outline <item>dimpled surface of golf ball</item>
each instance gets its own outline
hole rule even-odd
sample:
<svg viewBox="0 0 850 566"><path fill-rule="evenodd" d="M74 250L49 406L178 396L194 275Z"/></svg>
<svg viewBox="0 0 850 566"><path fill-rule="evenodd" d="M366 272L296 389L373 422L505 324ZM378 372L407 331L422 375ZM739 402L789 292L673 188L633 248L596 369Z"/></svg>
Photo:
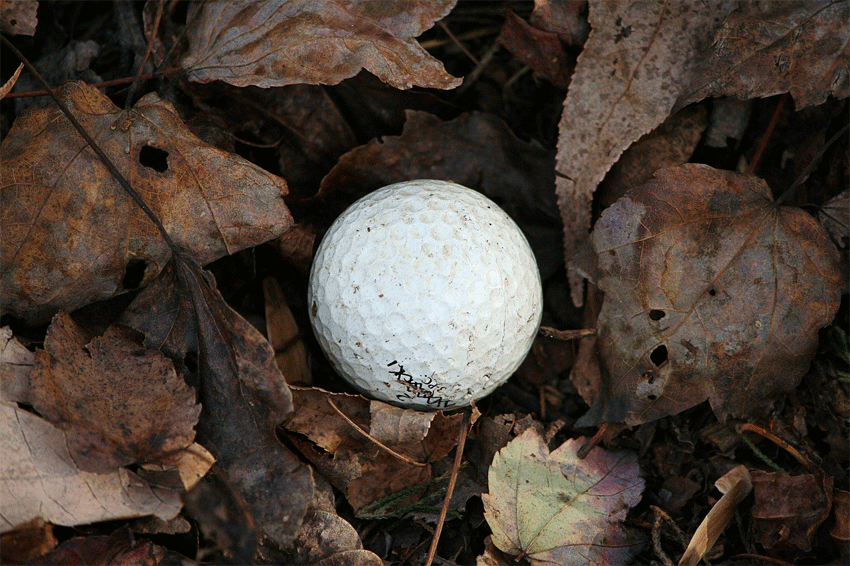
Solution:
<svg viewBox="0 0 850 566"><path fill-rule="evenodd" d="M311 271L308 301L315 336L338 373L363 393L371 397L405 407L432 410L462 407L487 395L507 380L525 358L539 327L542 309L541 282L534 255L520 229L504 211L480 193L456 184L431 180L417 180L393 184L369 194L350 206L332 225L318 248Z"/></svg>

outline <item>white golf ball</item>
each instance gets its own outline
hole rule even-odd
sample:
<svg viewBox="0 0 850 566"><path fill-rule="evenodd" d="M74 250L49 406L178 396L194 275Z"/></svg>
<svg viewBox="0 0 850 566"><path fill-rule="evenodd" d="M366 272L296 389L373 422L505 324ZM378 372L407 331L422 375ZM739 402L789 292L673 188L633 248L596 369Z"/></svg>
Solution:
<svg viewBox="0 0 850 566"><path fill-rule="evenodd" d="M444 409L464 406L489 394L508 379L525 358L540 324L542 309L542 286L534 255L520 229L504 211L482 194L454 183L432 180L416 180L389 185L358 200L335 221L320 244L312 265L308 298L312 325L318 341L339 374L364 394L394 404L417 409Z"/></svg>

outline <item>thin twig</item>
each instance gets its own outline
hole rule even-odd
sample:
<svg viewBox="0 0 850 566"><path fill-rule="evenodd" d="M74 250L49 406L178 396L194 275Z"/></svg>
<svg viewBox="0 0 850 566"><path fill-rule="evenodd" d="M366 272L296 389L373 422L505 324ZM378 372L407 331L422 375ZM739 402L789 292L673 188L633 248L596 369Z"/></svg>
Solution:
<svg viewBox="0 0 850 566"><path fill-rule="evenodd" d="M747 173L753 174L760 162L763 154L772 136L784 106L788 94L784 94L779 100L769 123L762 137L750 164L747 169Z"/></svg>
<svg viewBox="0 0 850 566"><path fill-rule="evenodd" d="M9 93L4 99L23 98L32 98L50 95L47 90L40 90L36 91L32 91ZM97 88L102 88L127 84L133 81L135 77L123 77L123 78L95 83L91 83L88 85ZM149 80L154 78L176 74L184 72L183 69L173 68L153 73L149 73L141 76L141 80Z"/></svg>
<svg viewBox="0 0 850 566"><path fill-rule="evenodd" d="M480 64L479 61L463 44L449 29L447 25L442 21L437 22L437 24L449 37L457 46L476 66Z"/></svg>
<svg viewBox="0 0 850 566"><path fill-rule="evenodd" d="M457 480L459 470L462 462L465 443L470 429L470 419L471 411L464 411L456 447L456 453L451 475L446 492L444 501L430 547L426 561L425 566L431 566L435 557L438 544L448 511Z"/></svg>
<svg viewBox="0 0 850 566"><path fill-rule="evenodd" d="M773 442L778 446L784 449L808 469L814 473L819 469L797 450L787 442L774 434L757 425L746 423L738 424L736 428L740 434L743 431L748 431L756 433Z"/></svg>
<svg viewBox="0 0 850 566"><path fill-rule="evenodd" d="M126 99L125 110L129 109L136 92L141 84L143 71L152 51L155 40L156 39L164 8L164 0L157 1L157 8L150 36L144 56L138 66L136 74L132 83L129 89L128 94Z"/></svg>
<svg viewBox="0 0 850 566"><path fill-rule="evenodd" d="M346 415L334 404L332 400L328 397L326 400L331 407L351 426L371 441L386 451L393 456L409 464L423 467L429 464L415 461L404 455L396 452L376 439L372 436Z"/></svg>
<svg viewBox="0 0 850 566"><path fill-rule="evenodd" d="M560 340L567 341L579 339L596 335L597 331L596 329L582 329L560 330L544 326L540 326L539 333L543 336Z"/></svg>

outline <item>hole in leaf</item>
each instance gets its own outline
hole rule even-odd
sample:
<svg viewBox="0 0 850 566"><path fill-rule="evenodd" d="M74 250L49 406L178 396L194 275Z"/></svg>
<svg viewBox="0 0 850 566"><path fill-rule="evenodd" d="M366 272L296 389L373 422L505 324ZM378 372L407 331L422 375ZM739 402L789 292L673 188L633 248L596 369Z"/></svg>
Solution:
<svg viewBox="0 0 850 566"><path fill-rule="evenodd" d="M647 399L651 401L653 401L657 399L657 396L653 394L649 394L648 396L647 394Z"/></svg>
<svg viewBox="0 0 850 566"><path fill-rule="evenodd" d="M708 291L708 293L710 296L714 296L716 295L716 291L714 288L710 288Z"/></svg>
<svg viewBox="0 0 850 566"><path fill-rule="evenodd" d="M664 310L653 309L649 311L649 318L654 321L660 320L662 318L667 314L663 311Z"/></svg>
<svg viewBox="0 0 850 566"><path fill-rule="evenodd" d="M147 265L146 261L134 259L129 261L126 267L122 283L122 288L129 290L138 288L143 279Z"/></svg>
<svg viewBox="0 0 850 566"><path fill-rule="evenodd" d="M168 152L152 146L146 145L141 148L139 155L139 162L144 166L153 169L158 172L165 172L168 168L168 161L167 163Z"/></svg>
<svg viewBox="0 0 850 566"><path fill-rule="evenodd" d="M660 345L653 350L650 355L650 359L656 367L661 365L668 360L668 352L666 346Z"/></svg>

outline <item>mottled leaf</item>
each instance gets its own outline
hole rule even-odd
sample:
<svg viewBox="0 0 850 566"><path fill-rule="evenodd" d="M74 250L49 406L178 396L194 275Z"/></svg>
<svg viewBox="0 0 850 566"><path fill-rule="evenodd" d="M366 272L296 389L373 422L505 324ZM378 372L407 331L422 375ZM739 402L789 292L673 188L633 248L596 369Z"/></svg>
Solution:
<svg viewBox="0 0 850 566"><path fill-rule="evenodd" d="M685 165L658 171L652 180L628 193L603 213L590 238L599 286L606 294L598 320L598 345L605 366L603 391L579 423L585 426L602 422L643 423L676 413L708 400L718 417L755 415L768 409L777 396L794 388L807 370L817 345L817 330L830 323L838 307L844 278L838 265L838 251L815 219L798 208L776 206L764 180L700 165Z"/></svg>
<svg viewBox="0 0 850 566"><path fill-rule="evenodd" d="M497 454L489 471L489 494L482 495L485 507L485 517L492 530L492 542L505 553L527 555L535 565L576 564L626 564L642 545L621 524L629 510L640 501L645 481L640 477L636 454L629 452L609 452L597 446L593 448L584 460L575 455L586 439L570 439L550 454L542 438L532 430L527 430Z"/></svg>
<svg viewBox="0 0 850 566"><path fill-rule="evenodd" d="M285 2L270 2L262 0L227 1L200 3L200 15L191 19L188 30L189 51L182 63L191 80L203 82L221 80L237 86L253 85L267 87L298 83L319 84L335 84L365 69L396 88L409 88L414 85L437 88L455 88L461 81L448 74L441 63L432 57L413 39L429 28L451 10L457 0L401 0L390 2L377 2L370 0L292 0Z"/></svg>

